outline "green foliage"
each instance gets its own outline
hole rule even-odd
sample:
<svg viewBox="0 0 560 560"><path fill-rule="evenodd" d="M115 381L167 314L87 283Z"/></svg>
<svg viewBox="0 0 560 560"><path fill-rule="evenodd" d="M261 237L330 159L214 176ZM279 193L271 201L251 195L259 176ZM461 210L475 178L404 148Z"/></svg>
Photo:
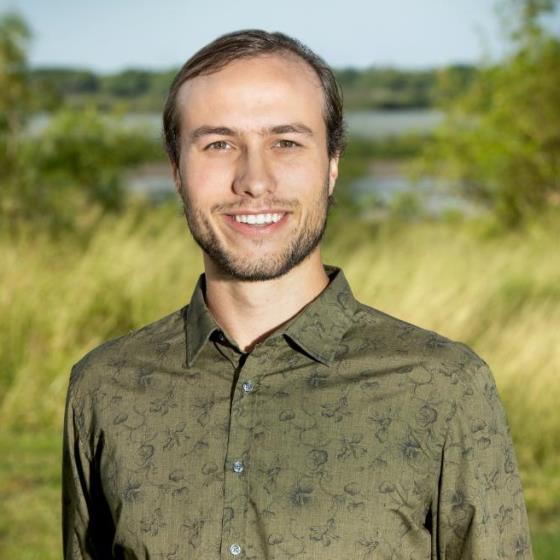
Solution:
<svg viewBox="0 0 560 560"><path fill-rule="evenodd" d="M558 7L558 0L503 0L499 3L505 28L513 40L528 47L536 37L542 36L543 31L542 22L542 16L553 13Z"/></svg>
<svg viewBox="0 0 560 560"><path fill-rule="evenodd" d="M95 107L84 110L64 109L55 113L46 128L39 134L25 139L18 154L18 174L9 184L13 188L6 188L0 200L9 226L14 230L20 223L33 223L37 228L44 224L52 233L77 228L80 221L94 213L114 212L122 209L125 198L123 186L123 175L125 170L141 162L156 158L161 151L160 144L152 139L147 131L126 127L119 114L101 114Z"/></svg>
<svg viewBox="0 0 560 560"><path fill-rule="evenodd" d="M394 197L389 206L389 219L394 221L400 226L404 222L409 222L420 219L423 215L424 211L423 205L417 193L411 192L401 192Z"/></svg>
<svg viewBox="0 0 560 560"><path fill-rule="evenodd" d="M63 68L36 68L31 71L31 81L44 89L54 91L66 104L70 103L78 107L92 102L101 107L110 108L119 102L126 101L131 111L157 111L161 110L170 84L178 69L174 68L162 72L139 69L128 69L108 75L99 75L87 70ZM395 109L429 107L433 105L438 72L434 70L419 71L388 68L370 68L362 70L354 68L345 68L334 71L344 91L345 105L347 109ZM475 70L472 66L456 66L456 70L461 73L464 83L469 83L473 78Z"/></svg>
<svg viewBox="0 0 560 560"><path fill-rule="evenodd" d="M436 82L436 74L435 70L419 71L398 70L393 68L369 68L361 71L351 68L334 71L344 91L345 106L351 109L391 109L421 107L428 107L432 105L433 90Z"/></svg>
<svg viewBox="0 0 560 560"><path fill-rule="evenodd" d="M34 69L31 73L31 81L33 86L37 88L51 88L61 97L65 95L86 94L97 93L100 89L100 78L93 72L89 70L61 68L45 68Z"/></svg>
<svg viewBox="0 0 560 560"><path fill-rule="evenodd" d="M102 80L103 88L109 93L118 97L137 97L147 93L150 89L151 83L150 79L151 75L148 71L130 69L114 75L108 76Z"/></svg>
<svg viewBox="0 0 560 560"><path fill-rule="evenodd" d="M177 71L176 67L162 72L157 72L140 69L127 69L113 74L101 75L89 70L74 68L41 67L32 69L30 73L31 82L34 87L39 88L43 91L52 92L64 105L79 108L90 105L94 105L101 109L112 110L118 105L125 103L128 110L132 112L152 112L161 110L170 84ZM39 110L50 110L52 104L49 99L42 98L37 100Z"/></svg>
<svg viewBox="0 0 560 560"><path fill-rule="evenodd" d="M546 6L551 7L553 2L525 1L516 0L514 4L521 19L511 36L515 39L515 51L503 64L482 69L466 92L460 95L462 77L452 72L443 72L440 77L438 98L443 109L447 111L447 120L435 135L435 141L429 145L424 154L425 169L436 170L460 183L465 194L481 201L492 208L499 223L507 227L519 227L531 216L537 216L547 205L560 205L560 70L560 40L547 35L539 23L538 16Z"/></svg>
<svg viewBox="0 0 560 560"><path fill-rule="evenodd" d="M3 429L0 435L0 485L2 497L2 508L0 508L0 559L16 558L20 560L57 560L61 558L62 551L61 538L61 515L60 494L61 476L60 459L62 451L60 435L55 430L48 434L43 433L9 434Z"/></svg>
<svg viewBox="0 0 560 560"><path fill-rule="evenodd" d="M433 94L433 98L435 105L443 109L450 109L454 101L466 91L477 78L475 70L471 66L459 65L453 65L441 69L437 71L435 84Z"/></svg>
<svg viewBox="0 0 560 560"><path fill-rule="evenodd" d="M0 17L0 132L12 131L21 127L24 112L28 105L29 99L27 58L26 54L31 35L30 31L24 20L18 15L13 12Z"/></svg>
<svg viewBox="0 0 560 560"><path fill-rule="evenodd" d="M91 106L81 110L61 109L52 113L46 129L32 136L24 129L25 117L34 106L34 100L45 93L37 90L38 83L31 80L27 63L27 50L31 34L22 18L14 13L0 16L0 216L0 227L15 233L32 223L34 227L46 226L50 232L57 233L68 229L73 230L104 212L121 210L124 200L122 179L125 170L145 160L157 158L162 152L158 142L153 140L147 131L125 126L122 115L115 112L104 115ZM92 76L82 73L78 76L74 75L73 87L80 90L87 81L91 84Z"/></svg>
<svg viewBox="0 0 560 560"><path fill-rule="evenodd" d="M31 36L30 31L23 19L15 13L9 13L0 17L0 184L13 174L16 167L20 136L25 122L25 116L30 104L30 94L28 86L27 60L26 53Z"/></svg>
<svg viewBox="0 0 560 560"><path fill-rule="evenodd" d="M420 154L425 143L430 140L430 136L426 134L420 134L413 132L400 135L388 136L384 138L374 139L368 139L360 137L350 138L349 145L344 155L350 159L358 158L379 159L407 159L416 156ZM364 172L359 176L364 176Z"/></svg>

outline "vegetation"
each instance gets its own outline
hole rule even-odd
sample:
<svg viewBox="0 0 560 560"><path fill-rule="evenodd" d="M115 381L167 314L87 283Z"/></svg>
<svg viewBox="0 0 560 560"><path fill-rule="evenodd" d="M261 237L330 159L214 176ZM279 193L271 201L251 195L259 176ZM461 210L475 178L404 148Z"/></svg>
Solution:
<svg viewBox="0 0 560 560"><path fill-rule="evenodd" d="M490 363L505 405L518 455L533 531L536 559L553 559L560 545L560 418L558 414L560 356L556 330L560 320L560 275L556 248L560 234L560 104L560 43L543 30L538 16L556 4L553 0L507 0L518 9L510 57L502 64L480 68L456 67L442 71L410 73L384 69L339 70L349 108L439 106L449 119L433 138L413 136L375 142L352 138L342 162L336 205L332 210L323 252L325 261L343 267L358 299L398 317L466 343ZM189 235L178 201L159 204L131 197L125 188L125 172L137 164L164 157L157 139L126 125L123 109L159 110L174 71L155 73L135 69L111 76L99 76L87 70L30 69L26 60L30 34L24 21L13 14L0 18L0 317L0 557L49 560L60 557L60 437L64 400L70 367L93 346L158 318L185 303L202 268L200 254ZM465 193L484 201L492 213L472 221L455 212L436 222L424 216L413 198L397 199L382 222L360 222L356 216L362 213L348 194L349 183L367 173L373 158L411 158L427 144L421 167L458 180ZM38 109L51 115L45 129L27 133L28 118Z"/></svg>
<svg viewBox="0 0 560 560"><path fill-rule="evenodd" d="M33 88L26 62L26 49L30 34L25 22L19 16L9 15L0 20L0 134L0 214L2 218L0 230L8 230L13 236L30 224L59 235L63 232L75 230L85 208L94 207L102 212L117 211L122 207L124 193L122 179L125 170L143 161L155 158L162 152L159 146L145 131L124 126L122 113L114 112L103 115L93 106L76 110L60 107L52 112L50 121L45 129L33 135L26 132L25 127L31 111L38 103L40 92Z"/></svg>
<svg viewBox="0 0 560 560"><path fill-rule="evenodd" d="M437 85L438 71L434 69L413 71L401 70L393 68L369 68L362 70L347 68L335 71L338 79L345 93L345 106L350 109L388 109L425 108L434 106ZM463 84L467 85L473 80L476 74L476 67L468 65L453 65L446 69L460 77Z"/></svg>
<svg viewBox="0 0 560 560"><path fill-rule="evenodd" d="M29 30L22 18L8 14L0 19L0 184L2 188L0 195L7 189L18 171L19 142L25 122L25 115L30 106L30 91L28 86L27 49L30 36ZM2 203L0 209L4 210Z"/></svg>
<svg viewBox="0 0 560 560"><path fill-rule="evenodd" d="M0 510L0 557L57 559L59 532L59 486L60 430L66 386L71 365L98 343L155 320L187 302L202 265L199 252L190 238L178 203L152 208L129 202L123 215L106 215L87 238L68 237L57 241L31 233L16 240L4 236L0 241L0 284L4 287L0 296L0 419L2 430L0 458L0 483L3 506ZM482 223L458 222L439 223L390 221L378 227L338 218L335 207L323 252L325 261L343 266L357 298L386 312L466 343L487 360L495 374L514 437L534 533L559 534L560 418L557 413L560 388L556 378L560 363L555 325L560 324L560 277L556 259L560 219L557 213L532 224L527 232L488 237ZM26 556L20 553L23 538L35 552Z"/></svg>
<svg viewBox="0 0 560 560"><path fill-rule="evenodd" d="M53 98L75 107L93 103L102 108L107 109L125 101L130 111L161 111L169 85L178 68L158 72L131 68L112 74L100 75L85 69L53 68L42 67L33 69L30 74L30 79L33 85L49 93L45 100L44 108L48 110ZM386 109L425 108L433 106L438 73L436 69L422 71L372 67L367 69L345 68L334 71L345 93L345 105L347 109ZM449 69L461 77L465 84L469 83L477 72L474 66L458 65Z"/></svg>
<svg viewBox="0 0 560 560"><path fill-rule="evenodd" d="M101 75L86 69L58 68L41 67L32 69L30 76L30 82L35 89L45 91L48 95L41 109L49 110L53 99L70 107L79 108L88 105L94 105L103 110L110 110L116 106L126 104L128 110L141 112L156 111L161 111L170 84L178 68L158 72L139 69L128 69L113 74Z"/></svg>
<svg viewBox="0 0 560 560"><path fill-rule="evenodd" d="M539 16L555 7L559 2L544 0L516 1L520 14L511 33L513 52L505 62L481 69L464 93L457 93L462 79L452 72L445 71L441 73L438 97L440 105L447 114L447 120L425 151L423 171L436 171L461 183L463 193L489 205L506 227L520 227L529 216L536 216L549 205L560 205L560 74L560 39L547 33L540 23Z"/></svg>

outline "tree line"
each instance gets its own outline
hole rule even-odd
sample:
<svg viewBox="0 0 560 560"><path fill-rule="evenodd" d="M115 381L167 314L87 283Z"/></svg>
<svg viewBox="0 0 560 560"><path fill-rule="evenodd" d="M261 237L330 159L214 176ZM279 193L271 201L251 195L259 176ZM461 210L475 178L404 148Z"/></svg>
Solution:
<svg viewBox="0 0 560 560"><path fill-rule="evenodd" d="M87 69L44 67L30 68L30 80L34 87L44 91L43 109L48 110L56 100L79 106L92 101L105 108L120 102L126 102L132 110L159 111L163 103L168 87L179 68L173 68L163 71L155 71L133 68L110 74L101 74ZM443 69L411 70L372 67L364 69L350 68L335 69L335 74L344 92L346 107L352 110L426 108L432 107L436 104L438 75L443 71L453 72L463 86L467 86L473 79L476 73L476 67L472 65L454 65Z"/></svg>

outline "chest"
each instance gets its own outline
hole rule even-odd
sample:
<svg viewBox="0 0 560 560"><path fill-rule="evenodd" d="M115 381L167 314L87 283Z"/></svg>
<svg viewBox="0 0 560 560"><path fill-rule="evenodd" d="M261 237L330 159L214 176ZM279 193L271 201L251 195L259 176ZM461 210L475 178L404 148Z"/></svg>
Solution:
<svg viewBox="0 0 560 560"><path fill-rule="evenodd" d="M325 367L290 367L265 376L258 363L248 363L236 373L192 372L191 376L176 377L155 371L135 378L134 385L123 382L99 415L104 442L100 463L100 475L105 495L114 516L117 542L131 550L140 546L162 547L169 534L181 535L176 542L184 557L225 554L228 543L241 543L247 558L342 558L351 546L356 557L375 558L384 548L389 551L395 542L410 542L411 550L429 549L430 536L424 524L437 486L439 461L438 406L435 394L416 397L410 379L384 378L366 371L344 377ZM145 391L138 391L138 383L145 385Z"/></svg>

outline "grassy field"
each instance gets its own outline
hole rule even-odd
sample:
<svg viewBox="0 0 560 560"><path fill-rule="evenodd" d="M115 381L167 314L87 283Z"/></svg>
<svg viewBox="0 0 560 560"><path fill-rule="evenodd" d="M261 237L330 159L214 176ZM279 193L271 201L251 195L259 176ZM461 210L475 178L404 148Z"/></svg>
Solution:
<svg viewBox="0 0 560 560"><path fill-rule="evenodd" d="M71 365L98 343L156 319L185 304L203 265L177 207L162 207L147 214L131 211L122 217L105 219L91 236L52 241L32 233L17 240L0 238L0 427L0 558L51 560L60 557L60 431L67 380ZM456 221L399 223L393 220L382 226L363 226L335 214L323 248L324 261L343 267L357 298L388 313L468 344L490 364L507 411L515 442L530 515L536 559L556 559L560 543L560 416L556 409L560 398L560 341L560 260L558 256L559 214L546 216L523 232L495 235L485 223Z"/></svg>

